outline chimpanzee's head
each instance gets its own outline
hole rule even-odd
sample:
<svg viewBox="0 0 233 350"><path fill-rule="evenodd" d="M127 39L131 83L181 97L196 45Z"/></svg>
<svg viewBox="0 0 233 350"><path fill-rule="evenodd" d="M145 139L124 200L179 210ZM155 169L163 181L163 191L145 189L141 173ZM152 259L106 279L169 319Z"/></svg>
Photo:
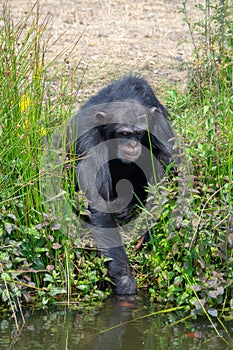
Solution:
<svg viewBox="0 0 233 350"><path fill-rule="evenodd" d="M112 140L109 143L109 149L112 157L120 159L124 163L128 164L135 161L139 158L142 153L142 142L144 135L147 135L147 123L145 109L143 106L137 107L131 105L132 104L127 104L123 105L118 105L115 109L113 113L108 111L106 112L101 111L96 114L96 117L102 126L102 135L105 140Z"/></svg>

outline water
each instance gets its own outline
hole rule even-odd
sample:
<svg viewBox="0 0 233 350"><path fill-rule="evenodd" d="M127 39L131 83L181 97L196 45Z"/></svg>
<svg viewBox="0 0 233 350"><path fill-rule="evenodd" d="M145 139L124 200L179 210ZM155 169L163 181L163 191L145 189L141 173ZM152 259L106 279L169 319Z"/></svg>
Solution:
<svg viewBox="0 0 233 350"><path fill-rule="evenodd" d="M142 297L112 297L105 301L101 306L91 307L90 306L76 309L62 306L33 312L29 311L25 312L25 323L21 323L21 327L18 332L13 319L4 320L0 318L0 349L35 350L129 350L139 350L143 349L148 350L187 350L202 350L211 349L224 350L233 348L233 342L220 327L216 324L220 333L232 344L232 347L227 345L216 333L211 325L206 320L190 321L186 321L175 325L171 323L174 319L174 314L164 314L145 316L159 310L155 304L150 304L146 298ZM233 337L233 325L228 323L228 330ZM183 315L179 315L181 319Z"/></svg>

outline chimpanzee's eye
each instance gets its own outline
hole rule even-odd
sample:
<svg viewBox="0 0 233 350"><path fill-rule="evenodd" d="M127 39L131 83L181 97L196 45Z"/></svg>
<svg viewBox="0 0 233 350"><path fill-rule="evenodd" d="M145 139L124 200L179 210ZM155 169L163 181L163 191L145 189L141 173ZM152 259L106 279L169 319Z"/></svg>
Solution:
<svg viewBox="0 0 233 350"><path fill-rule="evenodd" d="M120 131L119 134L121 136L128 136L132 135L132 133L125 131Z"/></svg>

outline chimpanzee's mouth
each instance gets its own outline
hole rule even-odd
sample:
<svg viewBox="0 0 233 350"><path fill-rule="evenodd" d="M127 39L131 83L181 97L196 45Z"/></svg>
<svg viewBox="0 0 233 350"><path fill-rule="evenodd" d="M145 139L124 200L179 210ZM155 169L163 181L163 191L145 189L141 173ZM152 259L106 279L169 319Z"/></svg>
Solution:
<svg viewBox="0 0 233 350"><path fill-rule="evenodd" d="M138 150L137 152L132 152L128 153L126 152L122 152L123 157L128 160L131 161L133 161L137 159L139 154Z"/></svg>

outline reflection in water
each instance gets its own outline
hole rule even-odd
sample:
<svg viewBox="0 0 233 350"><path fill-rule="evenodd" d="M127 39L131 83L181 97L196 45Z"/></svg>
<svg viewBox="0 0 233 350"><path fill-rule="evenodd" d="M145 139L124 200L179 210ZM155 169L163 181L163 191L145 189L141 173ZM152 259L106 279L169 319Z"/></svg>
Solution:
<svg viewBox="0 0 233 350"><path fill-rule="evenodd" d="M135 296L124 296L120 297L116 297L114 302L115 303L111 302L111 307L104 321L101 316L102 315L97 316L96 321L104 325L101 333L96 333L92 340L91 344L79 348L81 349L94 350L116 350L121 349L126 339L127 346L131 349L142 349L144 342L143 336L143 332L138 332L136 328L136 324L133 325L126 322L132 319L134 311L136 311L137 301ZM121 324L125 324L118 327L115 327Z"/></svg>
<svg viewBox="0 0 233 350"><path fill-rule="evenodd" d="M127 297L111 297L100 306L94 308L86 307L81 310L69 309L61 307L55 309L45 310L25 314L25 323L22 327L19 333L16 332L13 320L4 320L0 319L0 350L8 349L23 350L27 349L44 350L130 350L140 349L151 350L181 349L198 350L215 349L222 350L230 349L216 334L208 323L191 321L174 326L168 326L172 320L173 315L161 314L142 318L143 315L148 315L156 311L156 305L148 303L146 299L133 296ZM229 332L233 332L233 326L229 324ZM227 338L223 332L222 335Z"/></svg>

